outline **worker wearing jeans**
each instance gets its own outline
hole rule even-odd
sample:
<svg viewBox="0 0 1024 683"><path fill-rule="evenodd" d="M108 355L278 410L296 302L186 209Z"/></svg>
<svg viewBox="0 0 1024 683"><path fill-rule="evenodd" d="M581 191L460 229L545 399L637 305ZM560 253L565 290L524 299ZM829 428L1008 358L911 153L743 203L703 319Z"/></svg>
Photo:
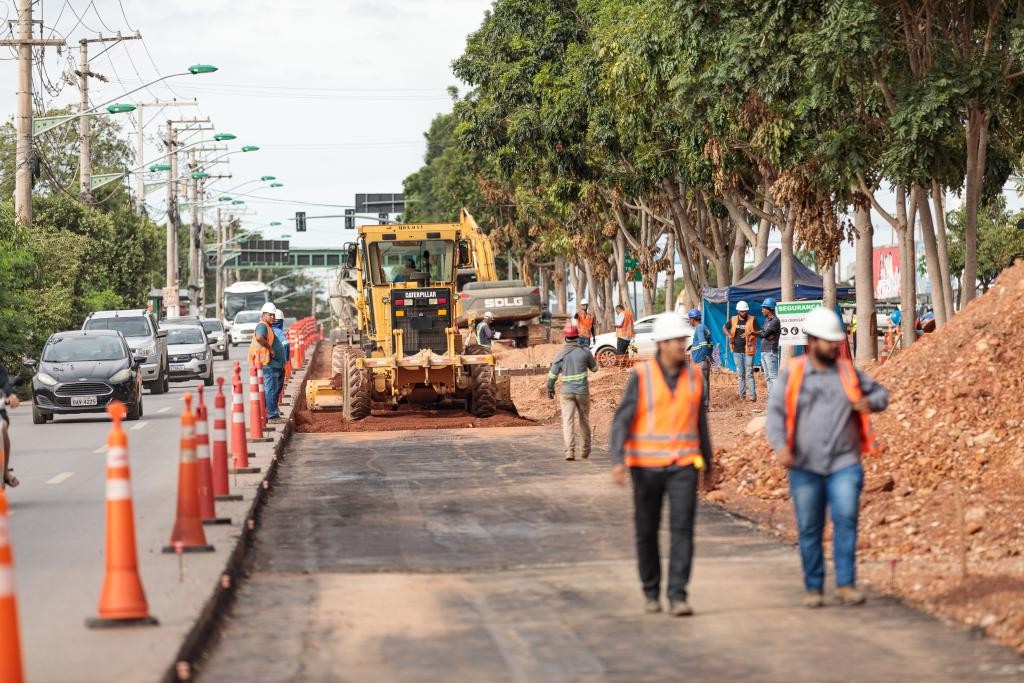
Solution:
<svg viewBox="0 0 1024 683"><path fill-rule="evenodd" d="M846 340L838 316L828 309L820 308L810 313L803 325L808 337L807 354L791 360L779 378L780 390L770 393L767 411L766 434L779 462L786 468L799 531L799 543L806 591L804 606L822 607L824 582L823 536L826 506L830 509L834 527L834 558L836 577L836 596L842 604L855 605L864 603L865 597L856 587L856 557L859 498L864 478L860 455L877 453L868 414L886 409L888 402L888 391L859 370L847 359L839 358L839 348Z"/></svg>
<svg viewBox="0 0 1024 683"><path fill-rule="evenodd" d="M580 331L575 322L569 320L563 332L565 344L553 361L549 371L547 382L547 392L550 399L554 398L556 380L562 375L560 403L565 451L565 460L570 461L576 460L577 432L580 437L581 459L588 459L591 450L590 403L588 372L597 372L598 366L595 358L588 348L580 347L579 340ZM577 422L579 426L578 432L576 428Z"/></svg>
<svg viewBox="0 0 1024 683"><path fill-rule="evenodd" d="M773 298L769 297L762 302L762 312L765 318L763 329L757 333L761 340L761 362L765 377L768 396L771 396L779 367L779 342L781 335L781 324L775 313L776 302Z"/></svg>
<svg viewBox="0 0 1024 683"><path fill-rule="evenodd" d="M744 398L744 394L749 392L749 401L756 401L756 390L753 374L753 370L757 339L759 328L755 318L749 314L749 306L746 301L739 301L736 308L737 314L722 328L730 341L730 348L733 354L738 380L738 390L740 398Z"/></svg>

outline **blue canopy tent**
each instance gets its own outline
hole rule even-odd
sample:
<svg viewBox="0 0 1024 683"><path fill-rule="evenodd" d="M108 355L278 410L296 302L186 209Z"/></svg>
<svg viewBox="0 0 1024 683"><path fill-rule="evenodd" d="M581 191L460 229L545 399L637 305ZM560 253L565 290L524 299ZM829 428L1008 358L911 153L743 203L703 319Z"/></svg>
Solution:
<svg viewBox="0 0 1024 683"><path fill-rule="evenodd" d="M735 365L723 327L736 313L736 303L746 301L750 308L750 313L756 317L759 326L763 326L764 319L760 309L762 301L768 296L781 301L781 252L775 248L765 260L733 286L718 288L704 287L702 301L703 321L711 332L716 354L722 366L735 372ZM795 290L795 300L815 300L823 298L823 279L798 260L793 260L793 275ZM855 298L854 288L837 287L837 298L843 300ZM755 358L755 365L760 367L760 343Z"/></svg>

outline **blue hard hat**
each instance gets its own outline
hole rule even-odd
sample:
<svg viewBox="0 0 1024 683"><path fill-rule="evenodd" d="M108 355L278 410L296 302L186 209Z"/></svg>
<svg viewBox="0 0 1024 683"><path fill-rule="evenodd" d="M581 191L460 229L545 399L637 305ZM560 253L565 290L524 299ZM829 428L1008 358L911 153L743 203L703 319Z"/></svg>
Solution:
<svg viewBox="0 0 1024 683"><path fill-rule="evenodd" d="M766 297L762 303L762 308L765 308L773 310L776 308L776 301L771 297Z"/></svg>
<svg viewBox="0 0 1024 683"><path fill-rule="evenodd" d="M702 315L700 309L694 308L688 312L687 317L690 319L701 319Z"/></svg>

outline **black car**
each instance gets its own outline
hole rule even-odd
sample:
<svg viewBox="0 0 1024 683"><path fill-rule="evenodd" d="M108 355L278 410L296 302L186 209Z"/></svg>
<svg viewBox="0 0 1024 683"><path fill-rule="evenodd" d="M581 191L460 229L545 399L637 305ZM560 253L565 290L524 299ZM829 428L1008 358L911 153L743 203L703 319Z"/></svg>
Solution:
<svg viewBox="0 0 1024 683"><path fill-rule="evenodd" d="M33 392L33 422L39 425L51 420L55 414L103 413L109 402L116 399L125 404L128 420L137 420L143 415L141 363L145 361L145 356L134 356L123 335L117 330L91 330L55 333L47 340L38 363L30 359L27 364L37 370L32 378Z"/></svg>

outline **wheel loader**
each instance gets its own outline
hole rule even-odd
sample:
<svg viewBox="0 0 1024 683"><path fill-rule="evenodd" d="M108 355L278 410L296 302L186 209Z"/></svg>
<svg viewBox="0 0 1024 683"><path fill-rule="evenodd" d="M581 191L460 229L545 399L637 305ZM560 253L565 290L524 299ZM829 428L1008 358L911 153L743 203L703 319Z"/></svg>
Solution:
<svg viewBox="0 0 1024 683"><path fill-rule="evenodd" d="M373 402L397 409L402 404L429 405L462 400L471 414L482 417L492 416L499 406L511 406L509 378L497 378L494 358L488 350L476 344L465 345L455 322L462 315L458 286L459 269L473 266L472 230L464 221L450 224L361 225L357 242L346 245L345 264L355 275L357 326L354 343L338 343L332 349L332 379L308 380L306 391L307 406L313 410L341 410L345 419L359 420L369 416Z"/></svg>

